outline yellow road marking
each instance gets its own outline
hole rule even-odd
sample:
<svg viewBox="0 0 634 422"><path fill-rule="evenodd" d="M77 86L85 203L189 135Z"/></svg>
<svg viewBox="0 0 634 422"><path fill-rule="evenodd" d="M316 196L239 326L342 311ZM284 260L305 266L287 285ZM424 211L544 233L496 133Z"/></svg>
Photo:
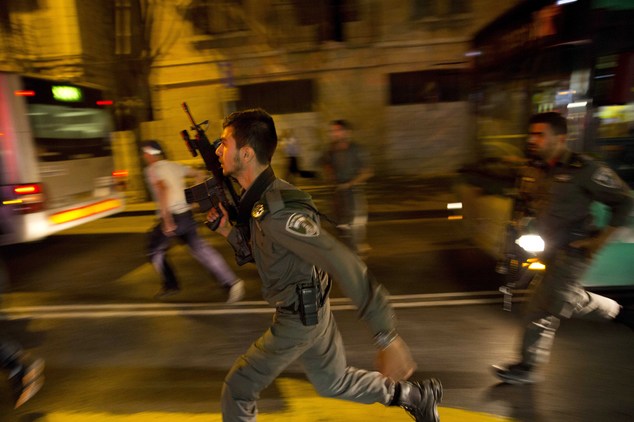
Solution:
<svg viewBox="0 0 634 422"><path fill-rule="evenodd" d="M386 407L380 404L366 405L339 400L323 398L317 395L311 385L305 381L285 378L281 378L276 381L277 386L281 393L286 399L286 408L280 412L271 414L261 413L257 417L258 422L275 422L279 421L308 422L339 422L396 421L411 422L412 420L403 409L392 407ZM189 413L143 412L127 415L103 413L70 412L54 412L41 419L46 422L176 422L221 422L223 417L218 413L197 414ZM512 419L476 412L472 412L465 410L441 407L439 411L442 422L512 422Z"/></svg>

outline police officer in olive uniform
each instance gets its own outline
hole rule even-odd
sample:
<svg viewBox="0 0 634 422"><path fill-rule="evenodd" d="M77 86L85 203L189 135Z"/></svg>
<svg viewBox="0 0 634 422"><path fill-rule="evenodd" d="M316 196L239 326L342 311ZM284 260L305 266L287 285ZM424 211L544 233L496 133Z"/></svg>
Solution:
<svg viewBox="0 0 634 422"><path fill-rule="evenodd" d="M587 156L571 152L566 146L567 122L563 116L554 112L536 114L531 118L527 143L527 155L536 160L534 165L526 168L521 172L520 189L520 198L525 201L528 214L535 218L537 231L544 240L546 246L543 258L546 268L543 278L534 291L526 318L520 353L522 359L517 363L504 366L494 366L495 373L502 381L512 384L536 383L535 366L548 361L555 334L561 318L581 318L599 320L616 320L632 327L632 310L621 307L616 301L586 291L578 279L588 267L592 256L598 251L617 228L626 224L633 203L629 187L606 165ZM591 212L592 201L598 201L607 205L612 213L607 226L601 230L595 228Z"/></svg>
<svg viewBox="0 0 634 422"><path fill-rule="evenodd" d="M321 228L318 212L309 195L275 176L270 164L278 140L273 119L264 110L254 109L232 113L224 120L221 143L216 151L225 175L234 177L244 190L239 206L238 224L247 222L251 233L230 226L225 208L213 209L208 213L208 221L219 224L216 231L227 238L238 256L244 256L251 252L261 278L263 296L276 309L271 326L235 363L226 377L222 393L222 412L224 421L255 421L257 413L256 401L260 393L293 361L300 359L310 381L320 395L363 403L378 403L402 407L419 421L438 421L437 405L442 398L442 385L435 379L413 382L404 381L414 372L415 364L407 346L395 331L395 317L384 288L373 279L364 263L349 249ZM357 369L347 365L343 343L330 308L328 292L334 279L358 307L359 316L371 327L378 350L378 365L380 372Z"/></svg>

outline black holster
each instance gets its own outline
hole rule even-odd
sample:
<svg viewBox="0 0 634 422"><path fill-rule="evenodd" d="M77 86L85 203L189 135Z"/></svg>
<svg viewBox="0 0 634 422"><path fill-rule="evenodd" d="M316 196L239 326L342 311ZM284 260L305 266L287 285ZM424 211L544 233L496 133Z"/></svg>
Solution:
<svg viewBox="0 0 634 422"><path fill-rule="evenodd" d="M298 284L296 290L298 299L297 302L297 308L295 312L299 314L303 325L308 326L318 325L319 320L319 311L324 305L326 301L332 285L332 280L329 274L317 267L313 267L313 273L310 282L307 282Z"/></svg>
<svg viewBox="0 0 634 422"><path fill-rule="evenodd" d="M319 319L319 310L322 304L320 288L316 285L311 283L312 284L301 284L297 286L298 302L298 312L303 325L308 326L318 325Z"/></svg>

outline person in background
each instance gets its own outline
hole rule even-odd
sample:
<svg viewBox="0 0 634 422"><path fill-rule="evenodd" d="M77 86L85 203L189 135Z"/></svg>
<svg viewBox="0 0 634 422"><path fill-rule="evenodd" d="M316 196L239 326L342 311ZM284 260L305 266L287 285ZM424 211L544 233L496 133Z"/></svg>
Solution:
<svg viewBox="0 0 634 422"><path fill-rule="evenodd" d="M292 129L288 129L282 133L282 145L284 149L284 152L287 157L287 167L284 179L290 183L294 183L295 177L300 175L299 163L300 147L298 140L294 135Z"/></svg>
<svg viewBox="0 0 634 422"><path fill-rule="evenodd" d="M281 145L287 158L287 165L286 172L283 179L290 183L294 183L296 177L307 178L311 178L315 177L314 172L307 170L300 169L301 148L300 144L292 129L286 129L281 136Z"/></svg>
<svg viewBox="0 0 634 422"><path fill-rule="evenodd" d="M534 290L525 320L523 336L520 346L520 361L509 365L497 365L493 367L495 373L503 382L511 384L529 384L539 380L536 371L538 365L548 361L555 335L561 319L578 318L621 322L634 329L634 312L611 299L586 291L580 281L580 277L588 267L592 257L599 251L618 227L625 225L632 206L632 199L629 188L608 166L585 155L575 153L567 148L567 120L555 111L533 115L530 120L527 147L527 156L534 160L532 165L525 168L520 175L520 196L526 202L527 216L535 219L536 227L546 246L545 253L541 260L547 265L543 278ZM601 230L597 230L592 221L591 206L593 201L603 202L611 209L610 222Z"/></svg>
<svg viewBox="0 0 634 422"><path fill-rule="evenodd" d="M16 340L9 337L5 331L5 322L0 323L0 367L8 373L8 378L13 395L14 407L17 408L23 405L35 395L42 387L45 381L44 372L45 363L43 359L31 357ZM8 271L5 266L2 258L0 255L0 298L9 285L9 280ZM2 198L0 198L0 236L7 233L10 228L3 224L7 219L3 218L3 213L7 212L11 212L7 207L2 205Z"/></svg>
<svg viewBox="0 0 634 422"><path fill-rule="evenodd" d="M176 239L186 244L192 256L204 266L216 279L220 285L226 289L228 294L227 303L234 303L243 299L245 293L244 282L237 277L219 252L214 249L199 236L196 223L190 206L186 201L184 192L186 177L194 177L198 183L204 180L204 173L166 159L159 141L152 140L142 142L141 149L146 166L145 176L153 197L158 207L157 212L158 222L149 233L148 256L151 263L161 276L163 285L155 297L161 299L174 295L180 290L178 281L166 255L172 243L172 239Z"/></svg>
<svg viewBox="0 0 634 422"><path fill-rule="evenodd" d="M367 201L364 189L364 185L374 174L368 153L365 148L352 140L352 127L346 120L332 120L329 126L330 145L322 158L326 179L334 185L333 200L333 209L338 231L341 238L350 248L363 258L368 254L370 247L366 241L366 227L368 219Z"/></svg>
<svg viewBox="0 0 634 422"><path fill-rule="evenodd" d="M239 213L250 226L249 243L243 242L245 234L231 225L223 208L209 210L208 220L218 224L217 232L228 240L238 255L244 255L242 248L250 248L261 279L263 296L276 309L271 326L234 364L225 379L221 399L223 421L256 421L258 395L293 361L300 360L310 381L320 395L362 403L381 403L387 406L401 406L419 422L439 422L437 407L443 392L440 381L434 378L415 382L406 381L413 373L416 366L406 344L396 331L395 316L384 289L371 275L366 265L352 251L321 228L318 212L309 195L275 176L271 163L277 144L277 135L273 118L261 108L231 113L224 121L220 147L216 150L225 175L234 177L244 190L239 206ZM369 371L348 366L342 338L331 310L328 295L334 280L357 306L360 318L370 325L378 352L378 371Z"/></svg>

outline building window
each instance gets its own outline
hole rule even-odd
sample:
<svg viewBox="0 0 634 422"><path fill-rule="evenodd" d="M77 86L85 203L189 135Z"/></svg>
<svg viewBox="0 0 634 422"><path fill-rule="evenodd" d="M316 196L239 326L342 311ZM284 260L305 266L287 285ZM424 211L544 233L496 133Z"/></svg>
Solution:
<svg viewBox="0 0 634 422"><path fill-rule="evenodd" d="M413 19L421 19L429 17L433 17L436 16L436 4L439 0L413 0Z"/></svg>
<svg viewBox="0 0 634 422"><path fill-rule="evenodd" d="M358 0L295 0L295 5L298 16L298 22L303 25L317 25L319 38L320 41L336 41L341 42L346 40L345 27L346 22L358 21Z"/></svg>
<svg viewBox="0 0 634 422"><path fill-rule="evenodd" d="M450 0L449 3L449 9L448 7L449 14L455 15L456 14L463 14L470 13L471 9L470 5L471 1L469 0Z"/></svg>
<svg viewBox="0 0 634 422"><path fill-rule="evenodd" d="M130 0L116 0L115 7L115 54L120 55L126 55L131 54L132 35L131 34L132 25L131 16L132 16Z"/></svg>
<svg viewBox="0 0 634 422"><path fill-rule="evenodd" d="M246 31L248 27L244 19L245 13L243 6L243 0L194 0L190 6L191 19L195 27L201 32L206 34L217 35L226 34L235 32Z"/></svg>
<svg viewBox="0 0 634 422"><path fill-rule="evenodd" d="M450 70L418 71L411 72L393 73L389 75L390 93L390 105L398 105L428 103L464 101L468 95L469 79L466 70L452 69Z"/></svg>
<svg viewBox="0 0 634 422"><path fill-rule="evenodd" d="M265 109L269 114L288 114L295 113L312 112L315 101L315 85L313 80L308 79L306 80L282 81L243 85L239 86L240 97L236 105L238 109L256 108L257 107Z"/></svg>
<svg viewBox="0 0 634 422"><path fill-rule="evenodd" d="M435 18L454 15L465 14L471 12L471 0L412 0L412 15L415 20L430 18Z"/></svg>

